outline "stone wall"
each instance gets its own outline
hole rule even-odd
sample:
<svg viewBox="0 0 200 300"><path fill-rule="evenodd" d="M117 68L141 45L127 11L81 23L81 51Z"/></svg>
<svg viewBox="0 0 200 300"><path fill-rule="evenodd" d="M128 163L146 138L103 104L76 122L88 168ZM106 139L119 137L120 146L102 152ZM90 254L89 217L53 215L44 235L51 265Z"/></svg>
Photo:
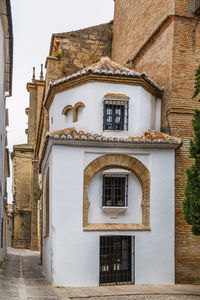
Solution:
<svg viewBox="0 0 200 300"><path fill-rule="evenodd" d="M31 244L31 204L30 200L31 194L32 162L33 154L33 149L27 145L19 145L14 147L14 152L12 153L13 169L13 196L14 218L14 234L13 247L20 248L30 248Z"/></svg>
<svg viewBox="0 0 200 300"><path fill-rule="evenodd" d="M94 63L100 60L101 56L111 56L112 34L112 22L108 23L79 30L66 33L53 34L52 36L50 52L46 62L46 82L48 88L49 81L64 77L74 73L81 69Z"/></svg>

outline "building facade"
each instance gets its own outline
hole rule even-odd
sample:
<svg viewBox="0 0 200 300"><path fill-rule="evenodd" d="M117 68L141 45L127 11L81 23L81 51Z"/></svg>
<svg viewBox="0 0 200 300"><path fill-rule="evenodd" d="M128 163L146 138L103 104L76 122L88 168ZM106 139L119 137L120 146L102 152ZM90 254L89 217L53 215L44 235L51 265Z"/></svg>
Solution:
<svg viewBox="0 0 200 300"><path fill-rule="evenodd" d="M49 132L45 141L40 163L43 180L43 266L46 276L56 286L91 286L135 283L136 284L175 284L174 263L174 181L175 149L180 146L181 140L164 134L160 132L161 100L161 90L150 78L111 61L109 58L102 58L100 62L90 66L60 81L56 81L51 85L44 102L44 106L49 112ZM158 175L165 169L163 176Z"/></svg>
<svg viewBox="0 0 200 300"><path fill-rule="evenodd" d="M11 12L10 1L6 0L0 1L0 66L1 64L0 73L0 263L2 262L6 253L6 220L7 198L7 178L9 175L9 154L7 146L7 139L6 126L8 126L8 112L6 109L6 97L11 96L12 90L12 67L13 45L12 20Z"/></svg>
<svg viewBox="0 0 200 300"><path fill-rule="evenodd" d="M120 0L115 0L114 22L67 33L53 34L51 42L49 55L46 61L46 75L42 92L37 89L29 90L31 97L35 97L34 105L30 105L29 112L33 121L31 128L35 133L35 138L32 142L34 150L32 161L32 168L30 180L30 185L35 184L30 193L31 201L31 238L38 242L42 229L46 231L44 223L46 219L44 203L45 191L49 187L49 207L54 204L55 195L53 191L58 188L63 188L64 183L62 177L58 183L53 173L47 171L46 166L42 166L39 172L39 161L44 159L44 147L47 132L57 132L47 139L52 140L48 145L52 143L51 150L47 149L50 161L45 157L47 163L56 172L54 162L61 148L56 143L68 143L57 141L57 136L61 137L57 131L67 128L73 132L75 136L79 136L80 131L105 136L97 125L100 117L94 115L99 106L91 108L90 113L93 122L92 133L88 118L85 119L86 106L80 95L73 103L67 103L62 115L59 110L64 102L62 93L67 93L63 87L65 83L65 78L87 67L100 60L102 56L109 56L114 61L129 68L130 72L134 70L143 75L144 81L148 80L144 72L150 76L150 82L155 81L162 90L159 130L164 134L181 138L182 144L176 149L172 147L175 152L175 173L171 173L175 183L174 212L170 210L174 217L174 245L170 244L174 250L174 273L167 282L172 282L174 277L176 283L200 283L200 255L199 246L200 238L192 235L189 225L184 221L182 207L186 179L185 170L192 162L190 158L188 149L190 140L193 136L192 121L194 113L194 109L199 107L199 103L192 99L194 87L194 73L200 63L199 32L199 11L200 3L196 0L160 0L156 1ZM54 238L47 246L49 238L41 238L41 248L48 249L51 244L53 250L47 253L42 249L44 268L49 277L56 285L60 279L51 274L57 273L56 266L61 262L53 259L55 238L59 240L56 229L52 220L51 210L46 209L50 216L47 228ZM141 120L150 122L147 127L140 127L140 122L133 125L130 134L133 138L136 134L140 137L145 136L145 132L153 128L149 118L155 119L156 114L145 113L145 106L141 106L134 118L138 119L141 111L146 115ZM77 75L73 75L74 79L70 81L68 91L75 98ZM102 95L101 100L107 94L122 94L130 96L128 92L119 90L113 88ZM73 143L73 152L75 156L75 149L83 158L84 149L81 153L82 144L75 148ZM69 146L63 146L63 154L67 162ZM95 94L94 89L88 84L88 98ZM133 235L138 240L140 232L136 235L130 233L131 239L127 238L128 243L133 243ZM81 167L87 168L85 159L79 160ZM108 142L104 150L106 155L110 155L109 150ZM97 152L102 154L102 140L98 147ZM87 233L96 236L96 242L101 234L91 232ZM47 269L47 262L52 259L51 270ZM72 120L70 124L64 122L63 116ZM154 150L145 150L152 158ZM129 153L125 146L120 154ZM83 78L78 84L83 87L85 83ZM61 168L62 172L68 177L67 170ZM92 284L97 284L97 269L95 279ZM116 143L114 148L119 149L121 144ZM115 86L122 83L115 79ZM52 83L58 80L56 89ZM99 210L99 218L105 213ZM111 135L112 137L123 138L118 132L119 136ZM142 160L143 164L151 171L147 164ZM79 124L79 118L86 120ZM98 214L94 209L94 219ZM79 210L79 220L83 216ZM47 185L45 177L50 179ZM81 234L85 234L84 225ZM119 237L123 233L115 232ZM66 206L60 198L59 202ZM125 235L128 236L128 232L124 230ZM93 149L91 144L86 146ZM162 234L159 235L162 243ZM50 191L53 183L54 189ZM108 230L109 235L114 235ZM93 83L99 85L99 81ZM42 218L42 210L45 218ZM150 223L155 221L151 218ZM40 172L43 172L43 179ZM90 105L86 105L88 110ZM136 270L135 275L139 274ZM163 172L159 172L164 176Z"/></svg>

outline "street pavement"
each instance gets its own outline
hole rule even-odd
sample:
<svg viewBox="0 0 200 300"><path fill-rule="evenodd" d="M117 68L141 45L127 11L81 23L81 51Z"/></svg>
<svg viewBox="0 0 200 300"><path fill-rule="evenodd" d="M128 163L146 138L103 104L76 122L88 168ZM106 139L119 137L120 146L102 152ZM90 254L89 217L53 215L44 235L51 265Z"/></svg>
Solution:
<svg viewBox="0 0 200 300"><path fill-rule="evenodd" d="M53 287L45 278L40 263L39 256L39 252L22 249L18 249L8 248L8 256L6 260L3 264L0 270L0 300L15 300L13 299L26 300L32 299L35 300L48 300L53 299L66 300L70 299L77 300L81 299L84 300L162 300L200 300L200 285L175 285L171 286L157 285L143 285L139 286L135 285L119 286L84 287L77 288L71 287L64 288L62 287Z"/></svg>

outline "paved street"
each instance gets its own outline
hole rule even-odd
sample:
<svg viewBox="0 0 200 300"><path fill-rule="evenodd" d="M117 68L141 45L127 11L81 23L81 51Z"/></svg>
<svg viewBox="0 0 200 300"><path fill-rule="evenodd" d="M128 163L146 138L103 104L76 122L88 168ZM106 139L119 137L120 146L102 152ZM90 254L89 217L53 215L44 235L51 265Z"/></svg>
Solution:
<svg viewBox="0 0 200 300"><path fill-rule="evenodd" d="M16 299L25 300L29 299L40 300L46 300L55 299L64 300L71 299L76 300L80 299L89 300L95 300L99 299L106 300L200 300L200 286L185 285L167 286L152 286L148 285L142 286L136 286L132 285L124 286L109 286L89 288L70 288L52 287L46 280L42 272L41 266L39 264L39 253L28 250L21 250L9 248L8 251L8 258L3 265L2 269L0 271L0 300L12 300Z"/></svg>

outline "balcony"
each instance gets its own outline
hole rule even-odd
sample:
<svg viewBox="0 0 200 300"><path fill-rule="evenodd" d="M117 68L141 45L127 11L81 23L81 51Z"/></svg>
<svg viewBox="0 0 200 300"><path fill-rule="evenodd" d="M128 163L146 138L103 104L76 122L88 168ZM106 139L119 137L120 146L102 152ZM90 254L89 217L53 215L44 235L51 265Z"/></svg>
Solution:
<svg viewBox="0 0 200 300"><path fill-rule="evenodd" d="M200 0L195 0L195 14L200 15Z"/></svg>

